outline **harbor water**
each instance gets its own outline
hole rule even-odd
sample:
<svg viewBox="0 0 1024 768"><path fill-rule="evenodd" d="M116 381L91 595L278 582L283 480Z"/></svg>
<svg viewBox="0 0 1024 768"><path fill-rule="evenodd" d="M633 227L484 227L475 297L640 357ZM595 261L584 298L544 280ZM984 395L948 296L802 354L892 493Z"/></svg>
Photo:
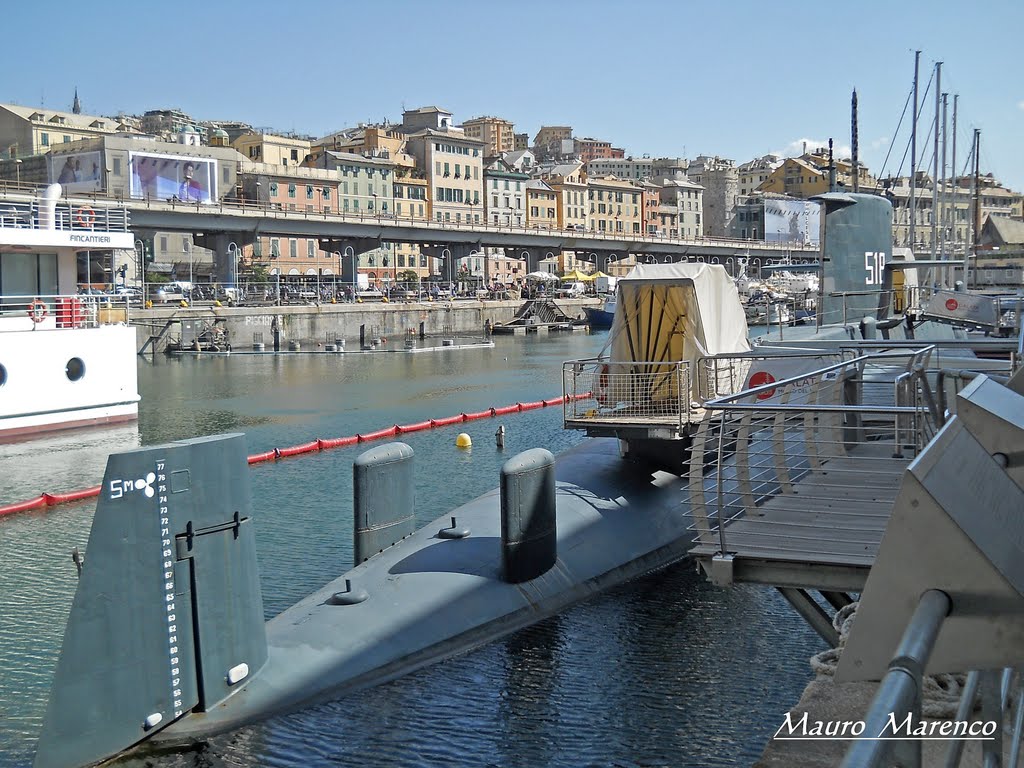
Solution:
<svg viewBox="0 0 1024 768"><path fill-rule="evenodd" d="M684 562L603 594L540 624L387 684L317 707L220 736L192 752L125 758L118 765L161 768L192 766L566 766L741 766L753 763L810 677L807 660L822 644L776 593L759 587L714 588ZM498 338L494 347L421 353L140 358L140 421L127 427L81 431L0 446L0 503L99 484L108 452L225 431L245 433L250 453L363 431L561 395L561 361L594 355L607 338L603 334ZM76 581L71 549L85 551L94 504L87 502L0 518L0 768L30 766ZM367 446L355 446L253 466L250 470L265 613L270 618L352 566L352 461ZM586 438L561 429L561 408L547 408L402 436L416 454L416 517L422 524L497 486L500 464L521 450L541 446L557 454ZM455 436L464 430L474 439L471 451L455 449ZM505 425L505 449L495 448L494 431Z"/></svg>

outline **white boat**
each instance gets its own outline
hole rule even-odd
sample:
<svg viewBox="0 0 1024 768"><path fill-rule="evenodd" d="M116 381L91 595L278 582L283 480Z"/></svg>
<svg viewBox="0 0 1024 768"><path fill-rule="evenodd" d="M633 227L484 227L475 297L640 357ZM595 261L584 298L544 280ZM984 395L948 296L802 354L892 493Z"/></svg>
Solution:
<svg viewBox="0 0 1024 768"><path fill-rule="evenodd" d="M128 298L78 293L78 253L134 248L134 237L128 229L127 211L123 206L60 199L60 185L51 185L38 198L28 195L7 195L0 202L0 440L68 428L136 420L139 398L137 378L135 330L128 325Z"/></svg>

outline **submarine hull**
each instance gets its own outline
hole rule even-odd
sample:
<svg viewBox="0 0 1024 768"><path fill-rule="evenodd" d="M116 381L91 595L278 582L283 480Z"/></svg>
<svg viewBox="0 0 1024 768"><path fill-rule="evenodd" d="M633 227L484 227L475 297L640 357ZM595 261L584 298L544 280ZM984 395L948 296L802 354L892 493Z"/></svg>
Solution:
<svg viewBox="0 0 1024 768"><path fill-rule="evenodd" d="M530 581L511 585L501 579L500 497L497 489L466 504L364 562L267 623L268 659L258 675L208 712L192 713L156 733L145 743L157 747L182 745L390 680L440 660L467 651L550 616L601 591L683 558L692 538L687 533L687 493L684 479L662 472L651 474L620 459L615 439L592 440L560 456L556 462L557 560L552 568ZM438 533L449 528L452 514L469 535L463 538L444 538ZM339 605L336 596L347 592L366 593L363 601Z"/></svg>

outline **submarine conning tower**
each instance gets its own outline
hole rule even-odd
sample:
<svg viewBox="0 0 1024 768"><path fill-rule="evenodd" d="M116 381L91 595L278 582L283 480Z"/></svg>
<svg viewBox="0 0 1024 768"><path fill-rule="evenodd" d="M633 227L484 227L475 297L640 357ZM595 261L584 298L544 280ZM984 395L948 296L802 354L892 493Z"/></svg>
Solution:
<svg viewBox="0 0 1024 768"><path fill-rule="evenodd" d="M876 195L856 193L830 192L810 198L821 205L821 276L819 291L818 311L820 323L827 324L858 321L866 315L874 315L889 303L885 293L892 274L886 270L892 251L892 205L886 198Z"/></svg>

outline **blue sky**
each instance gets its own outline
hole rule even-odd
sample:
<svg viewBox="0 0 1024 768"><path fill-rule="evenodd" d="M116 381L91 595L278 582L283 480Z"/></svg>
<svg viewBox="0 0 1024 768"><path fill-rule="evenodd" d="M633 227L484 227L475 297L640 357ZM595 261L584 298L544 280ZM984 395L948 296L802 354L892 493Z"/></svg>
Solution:
<svg viewBox="0 0 1024 768"><path fill-rule="evenodd" d="M274 130L320 135L363 121L400 120L402 109L434 104L452 111L457 121L488 113L507 118L532 137L542 124L570 124L577 135L605 139L637 156L719 154L741 162L769 152L798 153L804 139L812 146L834 137L838 146L850 147L850 90L859 90L861 155L874 173L880 172L912 83L914 49L922 50L922 93L934 60L944 60L942 90L961 94L957 164L962 170L973 127L982 128L982 168L1018 191L1024 190L1024 87L1017 55L1024 5L1020 0L988 0L968 10L963 3L862 0L850 2L725 2L566 0L315 1L302 3L226 0L155 2L100 2L92 6L56 0L41 14L33 4L17 3L3 10L4 26L26 33L6 35L0 101L68 110L77 84L85 112L104 115L177 106L197 119L233 119ZM909 112L885 171L896 172L909 140ZM920 122L919 147L923 146L934 103L931 94ZM296 61L305 62L307 78L300 78Z"/></svg>

